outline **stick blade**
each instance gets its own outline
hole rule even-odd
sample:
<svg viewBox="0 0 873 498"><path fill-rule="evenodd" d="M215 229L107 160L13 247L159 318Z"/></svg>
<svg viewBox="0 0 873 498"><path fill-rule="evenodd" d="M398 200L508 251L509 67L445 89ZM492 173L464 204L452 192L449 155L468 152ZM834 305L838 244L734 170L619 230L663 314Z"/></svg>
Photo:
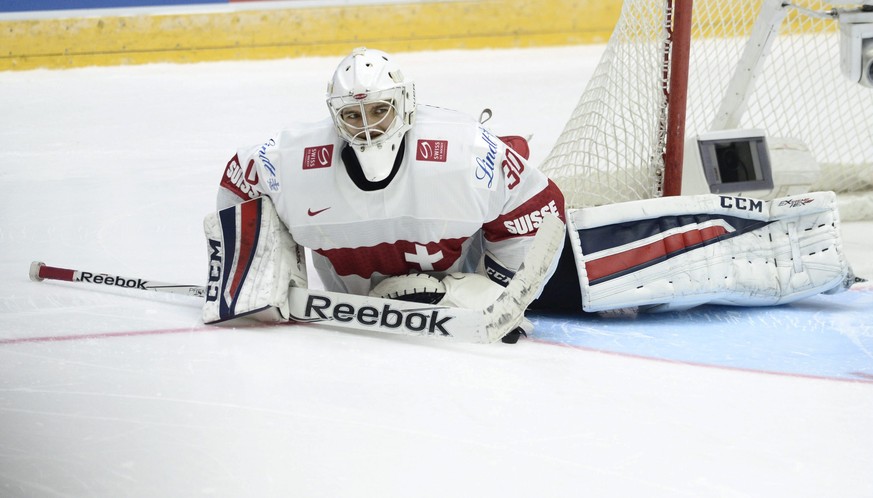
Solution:
<svg viewBox="0 0 873 498"><path fill-rule="evenodd" d="M548 272L555 257L562 246L564 239L565 225L554 215L546 215L537 231L534 241L517 272L495 303L489 306L485 311L489 342L495 342L511 331L512 324L516 323L522 318L527 307L533 300Z"/></svg>

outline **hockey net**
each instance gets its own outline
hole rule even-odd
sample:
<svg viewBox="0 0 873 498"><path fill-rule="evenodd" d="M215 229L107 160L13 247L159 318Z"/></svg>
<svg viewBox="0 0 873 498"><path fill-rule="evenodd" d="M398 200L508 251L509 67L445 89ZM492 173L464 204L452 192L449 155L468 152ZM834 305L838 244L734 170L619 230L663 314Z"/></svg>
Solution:
<svg viewBox="0 0 873 498"><path fill-rule="evenodd" d="M674 9L667 0L625 0L617 24L598 65L564 129L541 168L563 188L569 207L583 207L661 196L665 183L681 181L665 171L669 127L681 120L685 137L722 128L762 128L768 136L789 137L803 141L821 167L821 176L809 189L837 191L842 219L873 219L873 90L852 82L841 74L839 22L826 14L835 6L812 0L797 0L788 8L782 0L694 0L688 45L687 86L682 93L670 87L671 59L682 39L674 24L678 10L689 7L690 1L678 0ZM746 45L754 31L774 19L773 40L763 58L749 62ZM745 100L737 99L736 71L748 73ZM684 114L671 96L686 94Z"/></svg>

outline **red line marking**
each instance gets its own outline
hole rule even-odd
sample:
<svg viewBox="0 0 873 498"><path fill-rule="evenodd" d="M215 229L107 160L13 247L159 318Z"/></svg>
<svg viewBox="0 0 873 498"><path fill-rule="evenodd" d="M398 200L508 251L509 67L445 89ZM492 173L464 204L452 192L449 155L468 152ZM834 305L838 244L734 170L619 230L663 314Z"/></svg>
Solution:
<svg viewBox="0 0 873 498"><path fill-rule="evenodd" d="M683 365L779 376L854 383L873 384L873 375L860 372L849 372L860 378L856 379L753 369L749 368L710 364L647 356L629 353L619 352L562 343L534 338L528 338L533 342L583 351L601 353L616 356ZM185 333L194 333L224 331L249 328L296 325L306 325L302 323L290 322L286 323L255 323L231 327L213 326L167 329L82 334L80 335L51 336L5 339L0 339L0 345L28 343L54 342L123 337Z"/></svg>
<svg viewBox="0 0 873 498"><path fill-rule="evenodd" d="M231 330L226 328L212 326L212 327L189 328L154 330L132 331L97 333L91 333L76 335L63 335L51 336L29 337L6 339L0 339L0 345L27 343L70 341L92 339L97 339L119 337L125 337L193 332L205 332L223 330Z"/></svg>
<svg viewBox="0 0 873 498"><path fill-rule="evenodd" d="M764 370L724 365L711 364L642 355L594 348L563 343L534 338L529 338L534 342L584 351L607 354L608 355L674 364L742 372L796 378L867 384L873 384L873 376L859 372L850 372L851 375L855 375L862 378L832 377L828 376Z"/></svg>
<svg viewBox="0 0 873 498"><path fill-rule="evenodd" d="M128 337L169 334L194 333L225 331L232 331L236 329L259 328L266 327L296 325L296 322L280 323L265 323L253 322L244 324L237 324L230 326L212 326L194 327L171 329L162 329L135 331L119 331L113 332L47 336L0 339L0 345L4 345L28 343L57 342L96 339L102 339L120 337Z"/></svg>

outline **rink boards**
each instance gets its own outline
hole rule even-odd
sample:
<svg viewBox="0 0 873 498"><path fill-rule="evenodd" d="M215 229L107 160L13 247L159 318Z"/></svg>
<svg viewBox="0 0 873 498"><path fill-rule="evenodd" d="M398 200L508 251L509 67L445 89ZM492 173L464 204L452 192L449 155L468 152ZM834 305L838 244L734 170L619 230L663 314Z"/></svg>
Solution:
<svg viewBox="0 0 873 498"><path fill-rule="evenodd" d="M447 1L403 0L346 2L333 0L233 2L199 0L185 3L202 5L177 5L183 0L81 0L77 2L59 2L78 10L54 10L43 12L0 12L0 71L169 62L176 63L235 60L256 60L319 56L339 56L358 46L376 47L389 52L489 48L508 48L603 43L609 38L621 4L590 1L549 0L533 3L522 0ZM108 8L89 10L83 8L104 5L135 5L152 3L152 7Z"/></svg>

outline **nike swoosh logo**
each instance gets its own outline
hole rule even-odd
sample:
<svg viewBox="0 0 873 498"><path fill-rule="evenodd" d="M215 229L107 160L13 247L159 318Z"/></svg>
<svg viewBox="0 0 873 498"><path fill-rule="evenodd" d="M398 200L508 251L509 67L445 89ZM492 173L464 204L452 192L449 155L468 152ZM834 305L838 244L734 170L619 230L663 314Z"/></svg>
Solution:
<svg viewBox="0 0 873 498"><path fill-rule="evenodd" d="M314 211L310 208L309 210L308 208L307 214L310 216L315 216L331 208L329 207Z"/></svg>

